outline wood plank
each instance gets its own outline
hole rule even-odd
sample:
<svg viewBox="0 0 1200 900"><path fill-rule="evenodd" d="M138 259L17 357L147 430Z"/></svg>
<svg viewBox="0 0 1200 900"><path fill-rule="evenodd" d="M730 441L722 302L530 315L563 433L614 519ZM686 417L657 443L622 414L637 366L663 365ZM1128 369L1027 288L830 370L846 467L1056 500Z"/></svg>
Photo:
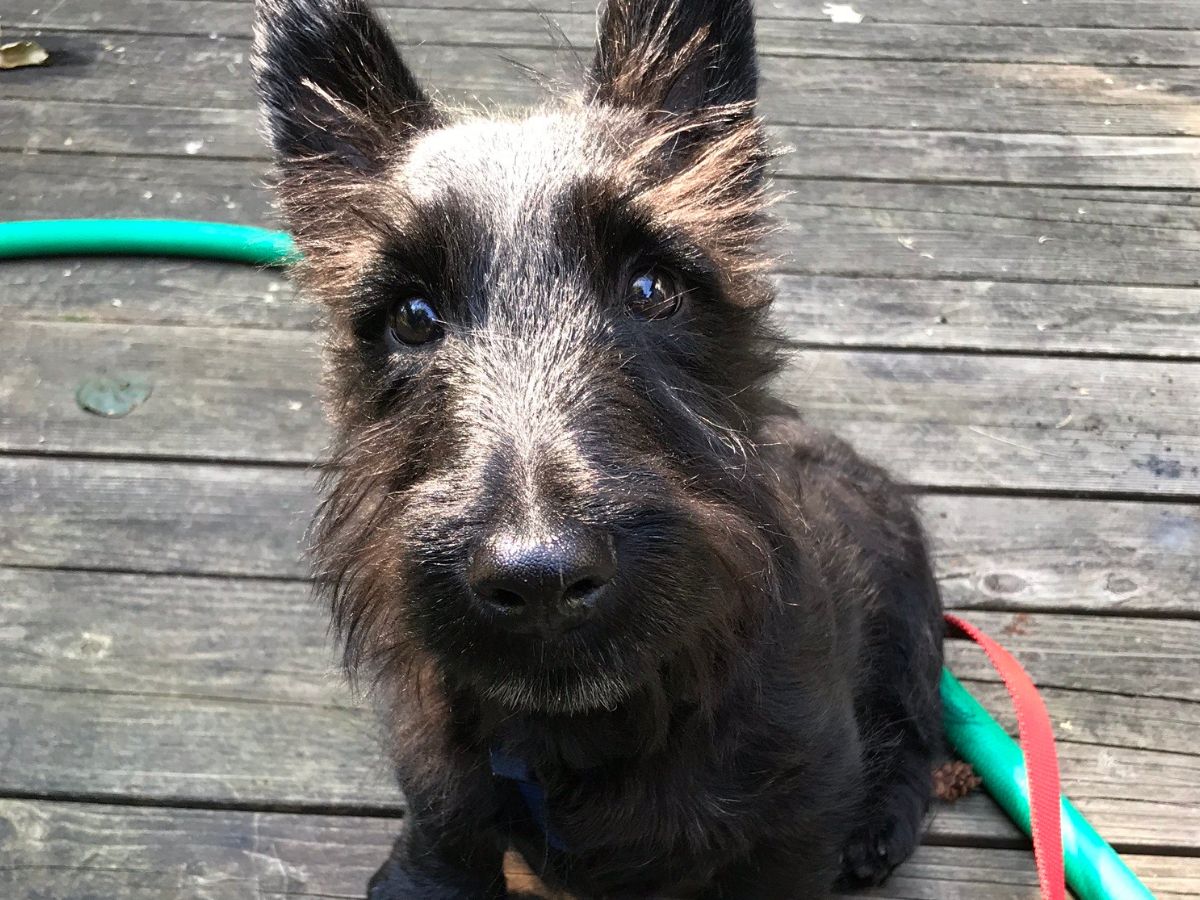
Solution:
<svg viewBox="0 0 1200 900"><path fill-rule="evenodd" d="M314 600L308 582L220 577L152 576L90 571L0 569L0 685L34 692L31 697L56 692L71 696L62 701L72 708L89 702L126 703L138 695L198 702L223 702L252 716L265 704L279 707L278 715L287 716L293 707L301 714L349 721L345 713L357 707L337 665L337 654L327 630L325 608Z"/></svg>
<svg viewBox="0 0 1200 900"><path fill-rule="evenodd" d="M1200 27L1200 13L1185 0L1058 0L1017 5L1006 0L980 0L965 6L958 0L862 0L855 6L873 21L922 24L955 23L991 25L1030 25L1046 27L1129 27L1186 29ZM528 10L528 0L386 0L389 7L417 10L453 9L458 10ZM810 21L828 21L828 15L823 12L824 0L756 0L757 15L764 19L796 19ZM595 0L539 0L536 8L549 12L594 13Z"/></svg>
<svg viewBox="0 0 1200 900"><path fill-rule="evenodd" d="M246 897L361 897L364 884L386 855L399 824L391 819L178 809L142 809L97 805L12 800L0 802L11 863L0 871L0 885L11 900L33 900L51 888L57 900L79 900L99 896L119 896L133 900L156 900L164 896L217 900ZM1032 856L1024 851L930 846L922 848L882 887L863 894L881 900L955 900L967 896L984 900L1012 900L1038 897ZM1159 898L1192 896L1199 879L1196 859L1133 854L1127 860Z"/></svg>
<svg viewBox="0 0 1200 900"><path fill-rule="evenodd" d="M0 184L0 201L6 209L22 210L25 218L123 216L144 217L199 218L269 225L273 222L270 199L263 185L267 167L263 162L204 159L142 159L113 156L50 154L4 154L0 154L0 169L8 175Z"/></svg>
<svg viewBox="0 0 1200 900"><path fill-rule="evenodd" d="M875 128L864 129L781 126L771 128L776 145L795 148L775 162L775 170L784 177L849 178L935 182L964 181L981 184L1036 184L1111 187L1195 188L1200 180L1200 139L1185 137L1160 137L1036 134L991 134Z"/></svg>
<svg viewBox="0 0 1200 900"><path fill-rule="evenodd" d="M800 180L780 184L791 195L775 210L784 225L777 239L782 271L845 276L977 279L1191 287L1200 283L1200 213L1186 192L909 184Z"/></svg>
<svg viewBox="0 0 1200 900"><path fill-rule="evenodd" d="M1200 453L1200 412L1189 406L1193 379L1200 374L1187 365L1125 361L810 351L798 354L781 382L781 394L801 409L810 421L835 430L871 458L881 462L912 484L967 489L1004 488L1131 492L1191 497L1200 485L1200 469L1193 471Z"/></svg>
<svg viewBox="0 0 1200 900"><path fill-rule="evenodd" d="M1036 900L1040 895L1032 855L1024 851L939 847L923 847L881 887L861 892L858 896L904 900L961 900L965 898L988 897ZM1182 898L1197 890L1200 865L1195 859L1130 855L1125 860L1160 900L1173 897Z"/></svg>
<svg viewBox="0 0 1200 900"><path fill-rule="evenodd" d="M1064 790L1083 815L1109 840L1126 852L1169 848L1172 853L1194 855L1198 848L1193 798L1177 805L1169 796L1179 787L1186 790L1186 779L1197 777L1190 765L1177 772L1179 780L1165 786L1158 777L1150 774L1156 757L1126 758L1122 753L1086 748L1075 763L1067 745L1060 745L1060 762L1065 770L1070 768L1073 774L1064 781ZM1020 833L987 795L979 794L952 805L936 804L928 827L929 841L934 842L983 843L1017 847L1026 845ZM1143 772L1147 773L1149 796L1144 792L1139 798L1115 795L1122 783L1141 777ZM1099 767L1107 771L1093 773L1096 780L1081 780L1089 777L1088 770ZM1174 831L1172 827L1177 822L1182 830Z"/></svg>
<svg viewBox="0 0 1200 900"><path fill-rule="evenodd" d="M787 242L801 249L788 268L834 271L834 278L784 278L784 288L800 295L796 307L783 304L784 321L801 340L824 341L845 322L886 345L1018 349L1077 349L1123 353L1152 351L1160 344L1165 355L1195 353L1190 331L1198 307L1190 291L1100 286L1086 289L1060 285L1044 291L1028 283L930 284L926 277L1039 275L1081 279L1127 277L1134 259L1148 278L1163 278L1159 241L1174 243L1179 272L1165 275L1186 282L1194 271L1196 215L1180 202L1164 202L1158 193L1124 204L1115 193L888 185L825 185L806 182L803 193L780 211L794 223ZM6 159L19 173L3 200L18 206L26 196L40 194L42 214L112 214L243 218L249 222L267 218L267 198L251 185L256 176L253 164L192 160L185 166L171 161L27 156ZM4 291L5 305L30 303L29 285L79 270L77 261L56 268L46 263L10 264L0 268L0 278L14 277L16 292ZM853 277L855 268L886 274L899 269L921 280L877 282ZM108 271L136 268L135 261L107 262ZM219 267L206 267L196 278L205 280ZM203 283L188 287L188 294L204 292ZM1036 246L1041 262L1025 256ZM211 275L218 292L223 291L221 278ZM877 286L891 294L866 292ZM1156 217L1169 227L1151 226ZM863 341L851 334L846 343Z"/></svg>
<svg viewBox="0 0 1200 900"><path fill-rule="evenodd" d="M1056 736L1060 742L1081 745L1080 754L1085 754L1084 746L1091 746L1095 754L1102 755L1106 749L1115 746L1188 757L1200 756L1197 740L1200 735L1200 706L1192 702L1149 697L1057 688L1038 684L1051 718ZM960 671L969 690L1012 735L1017 735L1016 721L1006 689L998 681L984 682L967 677L965 671ZM1012 627L1004 626L996 634L1007 645ZM980 617L969 611L965 616L973 621ZM1032 659L1024 649L1020 656L1025 661ZM1017 628L1023 627L1023 620L1019 620Z"/></svg>
<svg viewBox="0 0 1200 900"><path fill-rule="evenodd" d="M1031 26L881 22L870 18L852 29L825 18L761 18L758 28L759 52L765 56L1013 62L1188 66L1200 64L1200 35L1185 29L1035 27ZM567 44L589 53L595 39L596 17L594 10L548 14L532 6L522 9L485 8L468 17L453 9L404 9L385 3L374 5L402 44L487 46L547 48ZM118 3L99 11L76 6L48 7L39 0L10 0L6 21L9 29L204 36L215 40L250 37L252 14L248 4L235 0L145 0L136 7Z"/></svg>
<svg viewBox="0 0 1200 900"><path fill-rule="evenodd" d="M316 460L331 438L315 395L320 379L316 335L310 332L122 326L69 323L19 325L0 336L0 354L17 361L0 376L0 431L24 434L29 449L123 455L158 446L158 455L307 463ZM146 402L126 418L110 419L83 410L75 395L87 381L105 376L146 380L154 390ZM17 448L1 437L0 448Z"/></svg>
<svg viewBox="0 0 1200 900"><path fill-rule="evenodd" d="M301 577L308 571L301 559L302 538L314 505L314 474L294 469L177 464L154 464L0 458L0 496L5 514L0 519L0 562L7 564L109 570L285 577Z"/></svg>
<svg viewBox="0 0 1200 900"><path fill-rule="evenodd" d="M785 333L804 346L891 347L927 350L971 350L1132 355L1168 358L1195 358L1200 324L1200 292L1195 289L984 281L967 281L799 275L776 275L778 295L774 310Z"/></svg>
<svg viewBox="0 0 1200 900"><path fill-rule="evenodd" d="M1164 236L1177 246L1181 282L1195 271L1192 233L1200 224L1183 203L1153 194L1130 195L1126 204L1116 192L920 187L896 185L825 185L803 182L802 191L779 211L795 223L786 242L796 249L788 268L834 269L835 276L781 275L783 324L800 340L814 344L1103 352L1195 356L1196 295L1193 289L1055 285L1050 287L1022 281L959 281L961 277L1045 275L1058 278L1128 277L1127 260L1140 255L1144 277L1160 278L1159 240ZM9 315L111 321L203 322L294 327L311 321L310 312L285 303L268 310L273 293L289 294L281 279L227 266L129 260L98 261L12 262L0 266L0 303ZM6 169L17 172L2 200L16 208L39 195L37 215L160 215L269 221L267 197L253 186L262 172L258 164L197 160L180 161L12 155L2 160ZM853 275L863 268L885 273L899 268L918 277L901 281ZM1150 226L1157 217L1166 230ZM926 280L951 275L955 281Z"/></svg>
<svg viewBox="0 0 1200 900"><path fill-rule="evenodd" d="M1032 855L1024 851L939 847L922 847L883 887L861 892L859 896L911 900L961 900L966 897L1027 898L1034 900L1040 896ZM1196 859L1139 855L1126 855L1126 861L1158 898L1185 897L1196 890L1198 864Z"/></svg>
<svg viewBox="0 0 1200 900"><path fill-rule="evenodd" d="M1056 354L1105 354L1194 360L1198 353L1196 335L1200 328L1200 292L1195 289L973 281L866 278L780 274L775 279L779 293L775 308L778 324L802 347L901 348L939 350L996 350ZM116 259L6 261L0 268L0 309L6 321L226 327L309 330L317 325L318 310L300 300L282 274L201 261Z"/></svg>
<svg viewBox="0 0 1200 900"><path fill-rule="evenodd" d="M254 704L132 692L128 695L0 687L0 724L5 724L7 768L0 774L0 793L68 798L80 796L111 801L126 799L152 804L235 803L268 808L311 809L342 808L392 814L404 809L404 802L390 778L372 719L350 710L278 704ZM1065 791L1107 839L1125 846L1200 849L1200 759L1197 755L1122 746L1108 719L1086 720L1079 708L1056 701L1054 715L1074 728L1100 732L1100 744L1074 744L1059 726L1059 752ZM1020 840L1014 826L983 796L956 805L939 804L929 827L931 841ZM1198 731L1177 726L1177 741L1196 741Z"/></svg>
<svg viewBox="0 0 1200 900"><path fill-rule="evenodd" d="M131 797L158 803L212 802L295 807L339 807L396 812L403 804L388 778L370 718L349 703L349 694L330 673L323 618L301 586L231 579L187 579L95 573L0 571L0 720L8 741L0 791L103 798ZM1148 846L1200 846L1198 704L1157 694L1192 694L1186 682L1194 671L1195 637L1179 630L1197 623L1058 616L1019 620L1023 634L1005 634L1002 615L970 615L1009 643L1043 685L1058 730L1068 791L1113 839ZM982 800L940 810L932 828L937 841L972 836L1007 840L1013 829ZM984 665L956 641L950 663L1006 722L1008 704ZM1132 634L1134 647L1153 642L1160 672L1148 677L1127 650ZM1082 689L1097 686L1123 688L1146 696L1100 696ZM1075 671L1071 690L1052 687ZM1176 643L1186 646L1176 657L1170 654Z"/></svg>
<svg viewBox="0 0 1200 900"><path fill-rule="evenodd" d="M93 701L121 704L140 694L188 706L221 703L239 708L269 705L317 710L296 715L342 715L356 707L335 666L333 642L326 631L326 617L302 581L133 575L124 573L0 569L0 648L0 685L38 697L61 694L69 707ZM1043 686L1064 740L1199 756L1200 711L1194 683L1199 622L1183 620L968 610L969 618L1005 642ZM962 641L948 643L948 661L957 674L985 693L992 709L1004 714L1009 705L995 689L999 682L980 653Z"/></svg>
<svg viewBox="0 0 1200 900"><path fill-rule="evenodd" d="M64 100L48 97L44 99L6 99L0 106L0 150L30 152L49 150L95 154L151 154L184 157L191 155L233 159L266 158L266 145L256 130L257 114L253 109L224 109L180 107L153 107L124 103L93 104L85 100Z"/></svg>
<svg viewBox="0 0 1200 900"><path fill-rule="evenodd" d="M248 466L118 462L0 457L0 565L300 578L307 574L300 553L304 530L315 503L314 476L306 471ZM925 496L920 503L934 542L947 602L963 608L1031 612L1062 610L1200 616L1200 510L1187 505L958 496Z"/></svg>
<svg viewBox="0 0 1200 900"><path fill-rule="evenodd" d="M779 293L775 306L778 324L802 347L904 348L938 350L996 350L1056 354L1079 353L1193 359L1198 355L1196 334L1200 327L1200 292L1196 289L1059 285L1014 282L926 280L780 274L775 278ZM102 259L65 259L58 262L9 260L0 266L0 306L6 321L49 321L106 324L164 325L309 330L316 326L319 312L298 298L293 288L280 274L215 263L172 260Z"/></svg>
<svg viewBox="0 0 1200 900"><path fill-rule="evenodd" d="M1200 279L1200 212L1186 191L1125 191L1087 188L1047 188L806 180L790 180L779 186L788 194L775 210L784 227L776 239L783 273L841 276L1069 283L1134 286L1196 287ZM16 209L27 208L33 196L45 214L205 217L254 223L273 221L268 194L260 187L264 167L258 162L205 159L134 159L104 156L0 154L0 167L13 175L0 186L0 201Z"/></svg>
<svg viewBox="0 0 1200 900"><path fill-rule="evenodd" d="M350 706L337 684L323 619L302 583L258 585L254 582L233 581L228 595L211 579L167 579L142 576L1 570L6 593L0 608L9 624L0 636L0 645L8 645L14 658L0 664L0 683L15 687L71 693L101 692L119 697L142 693L207 701L270 702L337 708ZM971 610L970 619L1004 640L1043 687L1075 692L1090 691L1156 701L1180 700L1195 704L1200 694L1193 678L1200 662L1200 621ZM947 662L962 678L987 683L999 681L984 657L968 644L954 640L947 645ZM272 627L290 620L296 632L261 648L262 634L284 634L288 626ZM1180 728L1189 721L1200 734L1200 713L1175 714ZM214 646L213 627L227 635ZM1177 750L1200 757L1200 750L1183 746ZM180 666L162 667L162 659L180 660ZM1064 703L1078 708L1075 697L1064 695ZM87 612L72 609L87 597ZM1164 711L1175 707L1159 702Z"/></svg>
<svg viewBox="0 0 1200 900"><path fill-rule="evenodd" d="M6 769L0 776L0 794L95 798L111 801L127 799L153 803L241 803L272 808L352 808L385 812L403 809L403 802L388 773L370 714L334 706L252 702L127 692L45 690L40 688L0 686L0 724L4 725Z"/></svg>
<svg viewBox="0 0 1200 900"><path fill-rule="evenodd" d="M1191 401L1200 391L1200 368L1184 364L1144 361L941 355L808 349L795 354L778 390L813 422L833 429L912 484L944 488L1135 492L1180 496L1200 496L1200 413ZM330 437L315 394L320 378L316 335L310 332L53 323L15 323L0 336L0 355L15 361L0 377L0 449L10 452L77 453L301 463L318 461ZM135 377L151 384L153 394L130 415L115 420L82 410L75 394L89 379L105 376Z"/></svg>
<svg viewBox="0 0 1200 900"><path fill-rule="evenodd" d="M776 124L1011 132L1081 133L1104 135L1200 135L1200 120L1194 98L1200 94L1200 68L1159 66L1149 69L1112 66L886 60L763 57L763 113ZM249 45L245 39L97 33L43 30L39 38L56 61L56 65L9 71L0 87L0 96L9 99L53 99L171 107L249 109L254 106L248 67ZM514 68L513 62L553 77L566 76L577 63L569 53L519 47L482 51L480 47L416 45L406 55L418 75L456 102L526 105L544 98L544 92Z"/></svg>
<svg viewBox="0 0 1200 900"><path fill-rule="evenodd" d="M1149 188L1195 188L1200 185L1200 139L1192 137L1012 134L771 125L775 145L796 148L774 164L780 175L821 178L861 178L939 182L1007 183ZM266 147L256 129L257 115L251 110L141 106L52 100L8 100L0 110L0 150L18 151L43 150L113 154L147 154L185 157L199 135L204 140L195 155L239 159L266 159Z"/></svg>
<svg viewBox="0 0 1200 900"><path fill-rule="evenodd" d="M1193 621L1057 614L1017 614L980 611L971 611L970 620L987 632L1004 641L1006 647L1019 658L1041 686L1143 697L1177 699L1195 703L1200 699L1200 686L1194 677L1200 669L1200 622ZM990 682L1000 681L987 659L968 642L954 640L946 644L947 665L965 678ZM1200 754L1192 750L1200 766Z"/></svg>
<svg viewBox="0 0 1200 900"><path fill-rule="evenodd" d="M758 25L760 51L767 57L914 60L1119 66L1133 65L1194 66L1200 63L1200 34L1183 29L1041 27L961 24L962 9L959 3L956 16L944 23L894 23L868 19L854 27L822 21L762 18Z"/></svg>
<svg viewBox="0 0 1200 900"><path fill-rule="evenodd" d="M40 259L6 261L0 265L0 313L6 322L26 321L254 328L311 331L319 318L317 309L301 300L282 273L216 262L171 259L103 258L63 258L52 261Z"/></svg>
<svg viewBox="0 0 1200 900"><path fill-rule="evenodd" d="M1044 610L1200 617L1200 511L1192 506L1012 498L991 498L964 496L924 496L920 505L933 543L940 582L947 604L964 609L1034 613Z"/></svg>
<svg viewBox="0 0 1200 900"><path fill-rule="evenodd" d="M958 0L860 0L855 7L871 20L929 24L952 22L967 22L986 25L1029 24L1040 26L1073 26L1102 28L1139 27L1158 27L1187 29L1200 27L1200 12L1187 0L1055 0L1048 2L1013 3L1008 0L986 0L965 4ZM814 17L820 12L821 0L759 0L757 7L768 15ZM420 5L457 5L462 2L474 5L486 0L409 0ZM565 0L551 0L557 5Z"/></svg>
<svg viewBox="0 0 1200 900"><path fill-rule="evenodd" d="M5 862L0 868L0 892L12 900L29 900L52 896L58 900L81 900L98 897L120 897L129 900L160 900L165 897L201 900L295 897L362 898L366 881L385 858L399 825L394 820L357 817L309 816L248 812L135 808L8 800L0 802L0 822L4 822Z"/></svg>
<svg viewBox="0 0 1200 900"><path fill-rule="evenodd" d="M139 695L187 701L314 708L337 715L355 706L334 668L334 654L323 615L303 582L133 575L118 573L0 569L0 614L5 622L0 635L7 656L0 661L0 683L13 689L69 695L93 694L121 699ZM1038 678L1065 741L1113 745L1199 756L1200 710L1188 675L1194 671L1196 622L972 611L968 617L1004 640ZM1012 719L993 672L975 649L955 640L949 646L949 662L1007 723ZM1127 660L1128 671L1103 672L1116 659Z"/></svg>

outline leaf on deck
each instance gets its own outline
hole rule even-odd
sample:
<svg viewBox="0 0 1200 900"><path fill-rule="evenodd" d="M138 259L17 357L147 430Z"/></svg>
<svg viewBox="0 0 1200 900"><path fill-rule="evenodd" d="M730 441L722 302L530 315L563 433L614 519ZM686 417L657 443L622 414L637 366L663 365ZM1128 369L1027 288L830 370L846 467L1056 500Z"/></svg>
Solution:
<svg viewBox="0 0 1200 900"><path fill-rule="evenodd" d="M49 60L49 54L42 46L32 41L17 41L0 45L0 69L13 69L21 67L42 65Z"/></svg>
<svg viewBox="0 0 1200 900"><path fill-rule="evenodd" d="M116 377L98 376L86 380L79 387L76 394L77 403L85 411L107 418L118 418L127 415L147 400L152 392L152 385L145 380L135 377Z"/></svg>

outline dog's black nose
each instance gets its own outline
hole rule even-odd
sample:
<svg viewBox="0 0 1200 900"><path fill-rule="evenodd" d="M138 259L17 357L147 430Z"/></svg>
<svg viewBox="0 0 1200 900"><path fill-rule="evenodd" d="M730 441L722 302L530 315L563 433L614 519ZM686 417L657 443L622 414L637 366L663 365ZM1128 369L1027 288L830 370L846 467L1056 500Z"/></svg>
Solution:
<svg viewBox="0 0 1200 900"><path fill-rule="evenodd" d="M501 531L486 541L475 554L467 576L477 598L495 614L501 623L516 631L553 633L580 623L594 611L606 586L616 574L616 556L612 538L605 532L579 525L536 536L526 535L516 531Z"/></svg>

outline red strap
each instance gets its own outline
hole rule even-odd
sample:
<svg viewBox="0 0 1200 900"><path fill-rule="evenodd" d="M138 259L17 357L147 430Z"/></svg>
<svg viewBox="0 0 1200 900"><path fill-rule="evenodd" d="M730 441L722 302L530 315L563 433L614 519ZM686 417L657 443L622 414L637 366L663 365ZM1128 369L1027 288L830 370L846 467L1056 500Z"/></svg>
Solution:
<svg viewBox="0 0 1200 900"><path fill-rule="evenodd" d="M1020 745L1025 758L1030 800L1031 831L1038 874L1043 900L1065 900L1066 896L1060 816L1060 781L1058 764L1050 718L1033 681L1017 660L1002 647L974 626L953 615L946 614L945 619L953 627L980 645L1002 678L1016 711Z"/></svg>

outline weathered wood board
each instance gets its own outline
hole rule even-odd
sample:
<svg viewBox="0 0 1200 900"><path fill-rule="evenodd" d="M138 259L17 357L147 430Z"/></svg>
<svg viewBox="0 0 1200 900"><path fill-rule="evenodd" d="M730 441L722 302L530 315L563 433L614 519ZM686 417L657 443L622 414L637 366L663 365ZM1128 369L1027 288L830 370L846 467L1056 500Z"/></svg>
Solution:
<svg viewBox="0 0 1200 900"><path fill-rule="evenodd" d="M1030 25L982 25L971 23L920 23L866 19L855 28L831 21L827 16L762 17L758 31L760 53L766 56L1100 64L1121 65L1200 65L1200 37L1182 28L1124 27L1106 28ZM512 9L481 8L467 18L457 9L407 9L387 2L375 5L400 41L406 44L491 47L572 48L587 57L595 40L595 4L580 4L581 11L545 13L540 3ZM79 5L48 6L38 0L9 0L5 18L9 28L142 34L211 36L212 40L250 37L252 20L251 5L239 0L144 0L137 5L109 4L99 10Z"/></svg>
<svg viewBox="0 0 1200 900"><path fill-rule="evenodd" d="M779 298L775 302L775 320L798 347L840 347L948 350L998 350L1049 355L1108 355L1187 359L1200 357L1200 290L1193 288L1146 288L1024 282L960 281L808 275L777 275ZM319 326L320 311L300 299L281 272L189 260L63 259L57 264L36 260L13 260L0 267L0 308L7 321L231 327L310 331Z"/></svg>
<svg viewBox="0 0 1200 900"><path fill-rule="evenodd" d="M0 564L28 567L296 578L307 574L302 558L303 534L315 503L315 474L301 469L0 457ZM1191 505L932 494L921 499L949 603L963 607L1031 612L1065 610L1200 617L1200 513Z"/></svg>
<svg viewBox="0 0 1200 900"><path fill-rule="evenodd" d="M1074 135L1035 133L982 134L968 131L914 130L902 127L869 129L793 125L768 127L776 148L794 148L773 165L779 175L831 179L853 178L955 183L1178 188L1196 188L1200 180L1200 138L1127 135ZM10 99L0 106L0 151L112 154L266 160L266 147L256 128L256 115L252 110L145 106L118 103L99 106L79 101Z"/></svg>
<svg viewBox="0 0 1200 900"><path fill-rule="evenodd" d="M258 704L276 702L287 706L339 711L355 710L354 696L337 670L332 638L325 632L326 615L303 582L221 577L194 577L0 568L0 648L0 683L20 690ZM1133 747L1196 753L1186 736L1192 727L1200 726L1200 711L1194 708L1198 689L1191 679L1199 653L1200 622L1142 618L970 610L970 616L1011 644L1045 687L1072 709L1088 711L1085 718L1117 717L1113 735ZM989 683L997 680L980 655L962 642L950 642L947 657L962 678ZM1133 727L1134 708L1125 701L1135 695L1145 705L1144 730ZM1095 743L1098 736L1066 728L1063 738ZM1163 731L1169 720L1188 727L1173 736ZM1105 706L1091 693L1111 696L1112 707ZM961 610L950 595L947 603Z"/></svg>
<svg viewBox="0 0 1200 900"><path fill-rule="evenodd" d="M1195 99L1200 92L1200 68L1192 66L1137 67L1040 63L957 62L897 59L796 58L766 55L762 60L763 111L775 124L1110 135L1199 135L1200 122ZM207 37L40 29L37 37L56 61L53 66L9 71L0 87L0 96L7 99L104 102L164 107L252 109L248 39L211 40ZM524 105L544 99L545 91L517 68L578 84L579 59L569 52L516 46L482 52L478 46L417 44L408 48L407 58L417 74L450 100L490 109L494 104Z"/></svg>
<svg viewBox="0 0 1200 900"><path fill-rule="evenodd" d="M1194 358L1200 349L1194 334L1200 326L1200 291L1190 288L1161 288L904 278L859 278L840 276L780 275L776 277L779 293L775 308L780 327L802 346L895 347L916 350L974 350L1035 353L1040 355L1077 354Z"/></svg>
<svg viewBox="0 0 1200 900"><path fill-rule="evenodd" d="M776 321L798 346L1023 352L1044 355L1102 355L1192 359L1200 357L1200 345L1193 335L1200 326L1200 289L1168 288L780 274L774 277L777 286ZM56 264L39 260L11 261L0 267L0 309L8 322L25 321L267 328L278 330L309 330L319 327L320 311L299 298L283 273L200 261L123 259L119 260L63 258Z"/></svg>
<svg viewBox="0 0 1200 900"><path fill-rule="evenodd" d="M269 467L103 462L0 457L0 509L0 561L6 564L73 569L297 577L307 571L302 559L302 539L314 505L315 474L303 470Z"/></svg>
<svg viewBox="0 0 1200 900"><path fill-rule="evenodd" d="M1200 289L982 281L936 280L777 274L776 322L798 346L1023 352L1044 355L1100 355L1195 359L1200 353L1194 333L1200 326ZM64 259L55 264L39 260L11 261L0 267L0 309L7 321L260 328L282 330L311 330L320 326L320 310L300 299L282 273L199 261Z"/></svg>
<svg viewBox="0 0 1200 900"><path fill-rule="evenodd" d="M810 350L793 353L778 392L802 410L811 422L834 429L910 483L932 487L1064 490L1200 496L1200 409L1191 400L1200 393L1200 369L1162 362L882 352ZM0 336L0 355L15 361L0 377L0 448L12 452L113 454L302 463L319 461L330 440L316 396L320 375L315 335L304 331L105 325L69 323L15 323ZM85 410L77 400L78 391L93 379L137 378L154 387L148 399L124 418L107 418Z"/></svg>
<svg viewBox="0 0 1200 900"><path fill-rule="evenodd" d="M775 208L782 227L775 239L781 272L836 276L971 280L1196 288L1200 276L1200 213L1189 192L833 181L795 179L779 185L786 196ZM33 191L45 207L80 216L97 215L207 217L269 225L273 220L267 193L260 187L265 172L260 162L38 154L0 154L0 167L13 176L0 184L0 201L16 209Z"/></svg>
<svg viewBox="0 0 1200 900"><path fill-rule="evenodd" d="M0 268L0 313L7 323L21 320L85 323L192 325L289 330L311 330L318 326L319 311L300 299L282 272L214 262L181 259L99 258L61 258L50 262L40 259L6 261Z"/></svg>
<svg viewBox="0 0 1200 900"><path fill-rule="evenodd" d="M3 720L12 758L22 765L0 777L0 791L10 794L115 801L125 798L154 805L241 804L255 808L330 809L396 813L404 806L389 776L372 721L365 714L275 702L261 705L135 693L128 696L3 688ZM1111 717L1090 718L1065 695L1050 695L1059 721L1107 736L1103 744L1059 741L1065 788L1084 813L1111 839L1129 847L1194 847L1200 835L1196 790L1197 755L1126 746ZM1014 837L1013 827L985 797L937 809L928 831L932 842L1007 841Z"/></svg>
<svg viewBox="0 0 1200 900"><path fill-rule="evenodd" d="M3 843L10 864L0 868L0 888L10 900L28 900L49 895L61 900L119 896L133 900L156 900L168 896L182 900L241 900L247 896L361 898L366 881L385 857L401 824L393 819L208 810L145 809L99 805L0 800ZM884 900L958 900L967 896L981 900L1014 900L1038 897L1031 855L1023 851L925 846L887 886L864 895ZM1195 860L1138 854L1129 861L1160 898L1191 897L1199 875Z"/></svg>
<svg viewBox="0 0 1200 900"><path fill-rule="evenodd" d="M1037 2L1014 4L1005 0L981 0L967 5L957 0L860 0L854 6L868 22L933 25L955 23L966 25L1107 28L1161 29L1186 30L1200 27L1200 14L1184 0L1056 0L1052 3ZM530 12L530 4L525 0L384 0L379 5L385 8L427 13L442 10L490 12L501 11ZM824 0L755 0L756 13L760 21L789 20L828 22L831 16L824 10ZM553 13L595 14L596 0L537 0L536 10ZM194 5L201 6L213 0L185 0ZM246 4L253 0L232 0Z"/></svg>
<svg viewBox="0 0 1200 900"><path fill-rule="evenodd" d="M384 818L291 815L274 813L162 809L0 800L0 839L5 863L0 864L0 891L8 900L122 898L133 900L236 900L291 897L362 898L367 880L385 858L400 823Z"/></svg>

